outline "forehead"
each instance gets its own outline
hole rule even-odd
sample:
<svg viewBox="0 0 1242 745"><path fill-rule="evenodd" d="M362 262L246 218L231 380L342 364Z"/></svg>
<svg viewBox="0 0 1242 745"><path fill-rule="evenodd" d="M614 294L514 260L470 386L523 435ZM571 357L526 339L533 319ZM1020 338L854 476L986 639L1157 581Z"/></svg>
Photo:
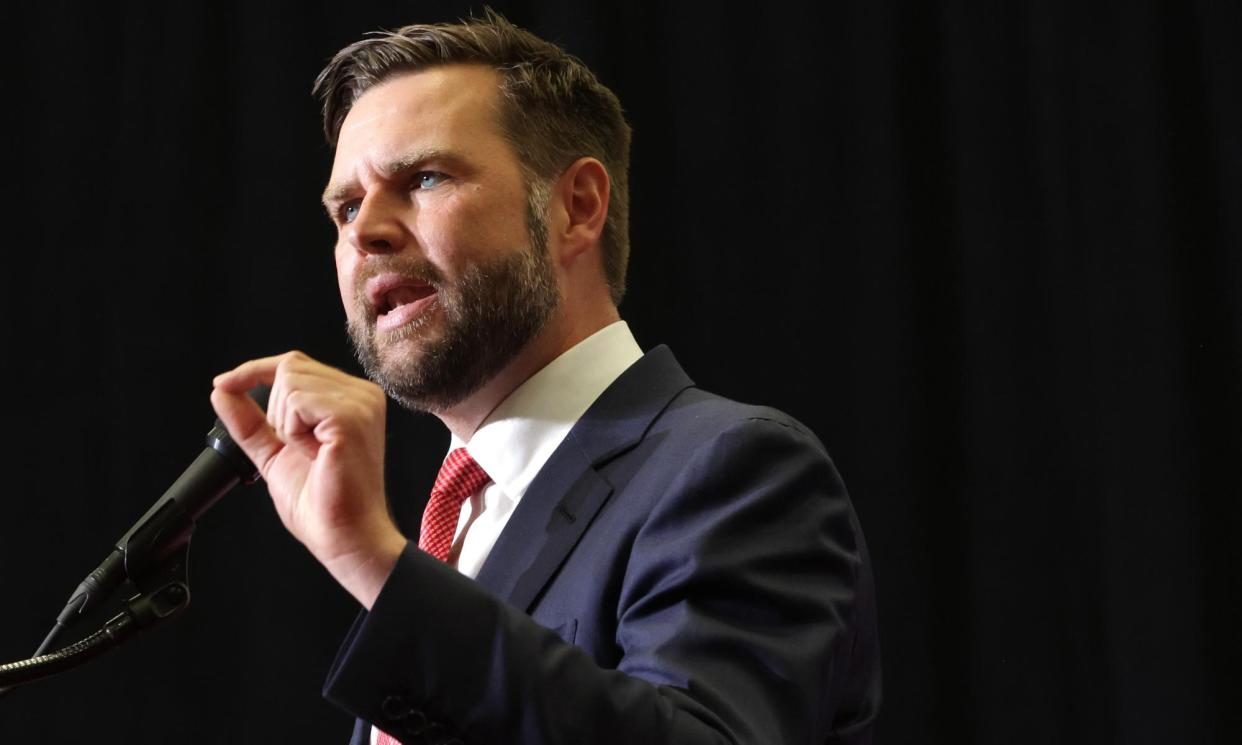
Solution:
<svg viewBox="0 0 1242 745"><path fill-rule="evenodd" d="M378 168L381 164L396 161L411 150L450 150L464 154L492 149L505 144L500 126L499 95L499 74L492 68L481 65L454 64L434 67L415 72L400 74L369 89L356 101L343 121L339 134L333 168L334 174L344 175L344 171L363 165ZM479 152L491 158L495 153Z"/></svg>

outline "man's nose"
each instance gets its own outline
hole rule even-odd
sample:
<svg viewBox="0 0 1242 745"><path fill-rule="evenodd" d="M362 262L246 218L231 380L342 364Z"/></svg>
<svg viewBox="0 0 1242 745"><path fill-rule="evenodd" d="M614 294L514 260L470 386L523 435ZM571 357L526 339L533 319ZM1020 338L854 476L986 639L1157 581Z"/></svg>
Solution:
<svg viewBox="0 0 1242 745"><path fill-rule="evenodd" d="M410 237L408 229L403 220L406 205L394 196L381 193L368 194L358 206L358 212L353 221L346 226L347 237L356 250L365 253L394 253L402 251Z"/></svg>

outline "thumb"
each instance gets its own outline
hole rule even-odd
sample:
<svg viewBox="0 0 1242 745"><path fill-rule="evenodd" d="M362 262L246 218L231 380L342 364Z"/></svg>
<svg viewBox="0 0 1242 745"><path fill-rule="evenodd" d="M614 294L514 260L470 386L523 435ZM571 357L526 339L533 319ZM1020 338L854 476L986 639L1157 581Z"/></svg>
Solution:
<svg viewBox="0 0 1242 745"><path fill-rule="evenodd" d="M250 459L266 480L270 463L285 446L268 423L265 413L256 401L244 392L238 393L229 392L219 387L213 389L210 399L214 410L234 441Z"/></svg>

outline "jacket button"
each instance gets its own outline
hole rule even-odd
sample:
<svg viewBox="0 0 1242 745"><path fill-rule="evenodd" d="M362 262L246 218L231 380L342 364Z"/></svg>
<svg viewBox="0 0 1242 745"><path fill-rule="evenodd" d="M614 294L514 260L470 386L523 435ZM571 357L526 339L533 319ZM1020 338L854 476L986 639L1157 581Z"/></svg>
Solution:
<svg viewBox="0 0 1242 745"><path fill-rule="evenodd" d="M398 695L388 695L381 704L381 709L383 713L389 720L398 721L405 719L415 712L414 708L405 697Z"/></svg>
<svg viewBox="0 0 1242 745"><path fill-rule="evenodd" d="M423 733L427 725L427 719L423 712L419 711L413 711L404 723L403 727L406 733L410 735L419 735Z"/></svg>

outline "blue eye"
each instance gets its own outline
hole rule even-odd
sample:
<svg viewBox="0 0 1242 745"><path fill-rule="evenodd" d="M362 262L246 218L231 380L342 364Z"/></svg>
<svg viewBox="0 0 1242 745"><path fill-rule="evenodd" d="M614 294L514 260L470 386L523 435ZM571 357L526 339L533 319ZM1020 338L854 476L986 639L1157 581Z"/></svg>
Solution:
<svg viewBox="0 0 1242 745"><path fill-rule="evenodd" d="M342 219L344 223L350 223L354 221L358 215L360 204L356 202L352 202L343 206L341 210Z"/></svg>
<svg viewBox="0 0 1242 745"><path fill-rule="evenodd" d="M431 189L439 185L448 178L446 174L440 172L430 171L423 171L417 174L416 183L417 187L423 189Z"/></svg>

